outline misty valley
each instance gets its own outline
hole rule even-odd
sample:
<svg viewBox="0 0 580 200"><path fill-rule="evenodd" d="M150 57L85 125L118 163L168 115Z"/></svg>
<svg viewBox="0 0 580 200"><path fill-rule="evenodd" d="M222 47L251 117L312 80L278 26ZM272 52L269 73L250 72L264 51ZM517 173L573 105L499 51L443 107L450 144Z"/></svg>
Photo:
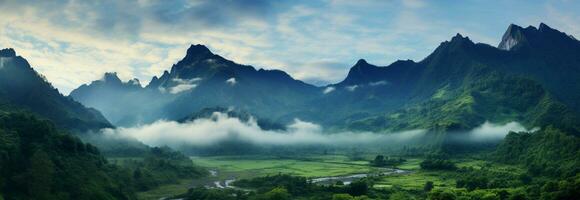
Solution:
<svg viewBox="0 0 580 200"><path fill-rule="evenodd" d="M66 96L33 66L43 59L26 58L10 47L0 50L0 200L43 199L266 200L380 200L426 199L433 200L524 200L528 199L563 200L580 199L580 46L580 42L572 36L542 23L538 27L510 24L497 46L475 42L459 33L442 42L426 57L420 61L398 60L387 66L378 66L359 59L338 82L316 85L299 80L282 70L264 69L238 63L215 53L205 45L196 44L180 50L181 59L144 84L136 78L120 79L121 72L105 72L101 78L79 86Z"/></svg>

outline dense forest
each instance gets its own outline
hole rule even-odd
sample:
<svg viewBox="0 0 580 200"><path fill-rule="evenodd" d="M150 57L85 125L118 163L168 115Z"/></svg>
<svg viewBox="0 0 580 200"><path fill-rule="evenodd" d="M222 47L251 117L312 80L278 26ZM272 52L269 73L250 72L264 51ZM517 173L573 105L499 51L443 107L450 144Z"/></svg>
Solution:
<svg viewBox="0 0 580 200"><path fill-rule="evenodd" d="M146 154L141 155L142 159L128 162L127 164L119 165L110 162L100 154L99 150L93 145L85 143L68 133L59 131L50 121L40 119L30 114L1 112L0 117L0 196L7 200L12 199L135 199L135 192L145 190L156 187L161 184L171 183L179 177L187 177L192 178L199 177L207 173L192 165L191 160L180 153L166 148L150 148Z"/></svg>

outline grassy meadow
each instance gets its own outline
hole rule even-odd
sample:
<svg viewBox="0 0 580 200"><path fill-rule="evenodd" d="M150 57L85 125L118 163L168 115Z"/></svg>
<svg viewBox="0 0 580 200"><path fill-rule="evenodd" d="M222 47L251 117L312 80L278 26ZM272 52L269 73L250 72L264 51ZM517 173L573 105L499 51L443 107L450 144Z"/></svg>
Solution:
<svg viewBox="0 0 580 200"><path fill-rule="evenodd" d="M168 184L149 191L139 193L139 199L156 199L186 192L188 188L196 186L211 185L216 181L228 179L248 179L270 175L285 174L312 178L376 172L381 169L369 165L369 161L359 160L354 161L344 155L311 155L297 158L289 157L285 158L273 156L222 156L190 157L194 164L210 170L214 170L218 172L216 176L210 176L194 180L183 179L176 184ZM377 189L387 189L395 187L406 191L422 191L426 182L431 181L435 188L442 188L456 190L456 180L460 172L440 170L421 170L420 163L425 159L412 157L396 167L410 172L411 173L383 176L377 178L373 187ZM498 172L521 173L523 169L518 166L492 163L477 159L453 159L459 168L468 167L475 169L485 169ZM114 161L120 164L132 160L128 158ZM368 155L366 159L371 160L372 156Z"/></svg>

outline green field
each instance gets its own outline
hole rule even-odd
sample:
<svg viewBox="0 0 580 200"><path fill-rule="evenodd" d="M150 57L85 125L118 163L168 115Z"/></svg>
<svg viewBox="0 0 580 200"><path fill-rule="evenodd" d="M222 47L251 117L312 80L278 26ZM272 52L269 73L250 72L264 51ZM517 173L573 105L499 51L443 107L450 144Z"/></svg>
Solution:
<svg viewBox="0 0 580 200"><path fill-rule="evenodd" d="M420 158L410 158L405 162L397 168L414 171L408 174L388 176L382 177L380 181L375 184L375 187L399 187L408 190L422 190L427 181L432 181L435 187L444 188L455 188L457 172L447 171L428 171L420 169L420 163L424 160ZM494 163L490 163L482 160L472 159L456 159L454 161L459 168L464 167L472 167L475 169L480 169L485 168L492 171L507 172L516 174L524 172L523 167L519 166Z"/></svg>
<svg viewBox="0 0 580 200"><path fill-rule="evenodd" d="M380 181L375 184L375 187L381 188L386 187L392 187L396 186L405 189L409 189L413 190L418 189L422 189L427 181L432 181L436 187L447 187L455 185L455 181L448 176L450 176L448 172L440 171L424 171L420 169L420 163L424 160L419 158L408 158L406 162L405 162L397 167L401 169L414 171L413 173L398 175L388 176L382 177Z"/></svg>
<svg viewBox="0 0 580 200"><path fill-rule="evenodd" d="M319 155L317 156L306 156L299 158L283 158L272 156L225 156L191 157L193 164L209 169L218 171L217 176L210 176L195 180L180 180L178 184L165 185L150 191L139 193L139 199L155 199L185 192L190 186L212 185L214 181L234 178L237 179L243 179L271 175L275 175L281 173L314 178L318 177L337 176L373 172L381 170L377 168L369 166L368 161L356 161L350 160L348 156L338 155ZM420 164L424 158L407 158L405 162L397 167L411 172L404 174L384 176L379 178L374 185L375 188L387 188L396 187L405 190L422 190L427 181L433 181L435 188L444 188L455 189L457 172L451 171L428 171L420 169ZM475 159L455 159L454 161L458 167L472 167L476 169L486 168L496 171L519 173L522 172L522 168L517 166L491 163ZM118 163L128 160L118 159Z"/></svg>
<svg viewBox="0 0 580 200"><path fill-rule="evenodd" d="M178 184L168 184L149 191L138 193L139 199L156 199L186 192L189 187L204 185L211 185L215 181L232 178L241 179L270 175L274 175L280 173L309 177L315 177L336 176L352 174L372 172L378 169L368 165L368 161L352 161L347 156L337 155L326 155L320 156L317 155L298 158L283 158L271 156L220 156L198 157L191 157L192 161L195 165L209 169L219 171L217 176L210 176L195 180L180 180ZM122 165L131 162L134 158L114 158L109 161Z"/></svg>
<svg viewBox="0 0 580 200"><path fill-rule="evenodd" d="M281 173L307 177L318 177L335 176L371 172L377 169L368 165L368 161L351 161L346 156L334 155L326 156L310 156L303 158L280 158L268 156L224 156L202 157L192 157L193 162L197 165L210 169L214 169L219 171L220 176L234 176L238 178L247 178L270 175Z"/></svg>
<svg viewBox="0 0 580 200"><path fill-rule="evenodd" d="M379 187L377 188L386 187L398 187L411 190L422 189L427 181L432 181L436 187L455 187L455 180L453 180L447 172L442 172L438 171L434 172L429 172L419 171L413 173L401 175L386 176L381 178L379 182L375 183L374 187Z"/></svg>
<svg viewBox="0 0 580 200"><path fill-rule="evenodd" d="M163 185L159 187L152 190L137 193L137 195L138 199L145 200L157 200L161 198L171 196L177 194L181 194L187 192L191 185L191 180L187 180L183 179L185 180L179 180L177 184L173 184Z"/></svg>

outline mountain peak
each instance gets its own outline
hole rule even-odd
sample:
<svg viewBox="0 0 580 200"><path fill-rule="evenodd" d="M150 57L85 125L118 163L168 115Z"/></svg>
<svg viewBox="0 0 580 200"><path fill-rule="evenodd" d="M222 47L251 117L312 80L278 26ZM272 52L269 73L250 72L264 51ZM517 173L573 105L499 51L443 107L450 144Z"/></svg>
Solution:
<svg viewBox="0 0 580 200"><path fill-rule="evenodd" d="M128 84L137 86L141 87L141 84L139 80L140 79L134 78L132 79L127 82Z"/></svg>
<svg viewBox="0 0 580 200"><path fill-rule="evenodd" d="M10 48L8 48L0 50L0 57L15 57L16 55L16 53L14 49Z"/></svg>
<svg viewBox="0 0 580 200"><path fill-rule="evenodd" d="M545 24L544 23L540 23L538 30L540 31L553 30L552 28Z"/></svg>
<svg viewBox="0 0 580 200"><path fill-rule="evenodd" d="M195 44L197 45L191 45L187 50L185 57L180 61L172 67L171 72L172 73L179 68L200 62L201 61L209 59L215 56L206 46L199 44ZM158 78L163 78L163 76Z"/></svg>
<svg viewBox="0 0 580 200"><path fill-rule="evenodd" d="M465 37L459 33L457 33L451 40L450 42L453 43L463 42L474 43L468 38L470 37Z"/></svg>
<svg viewBox="0 0 580 200"><path fill-rule="evenodd" d="M475 44L468 38L470 37L465 37L459 33L458 33L453 37L452 37L450 41L443 42L441 46L439 47L444 47L445 49L460 50L467 48Z"/></svg>
<svg viewBox="0 0 580 200"><path fill-rule="evenodd" d="M104 82L113 83L117 83L122 84L122 82L118 77L116 72L106 72L103 77L102 79Z"/></svg>
<svg viewBox="0 0 580 200"><path fill-rule="evenodd" d="M368 65L368 62L364 59L359 59L355 65L355 66L360 65Z"/></svg>
<svg viewBox="0 0 580 200"><path fill-rule="evenodd" d="M363 59L359 59L355 65L351 67L349 71L347 77L341 82L337 84L342 85L352 85L366 82L375 80L375 76L377 76L378 75L377 70L379 70L379 67L374 65L370 64Z"/></svg>
<svg viewBox="0 0 580 200"><path fill-rule="evenodd" d="M199 44L195 44L197 45L192 45L188 48L187 52L186 57L193 57L200 58L205 57L209 55L213 55L213 54L206 46Z"/></svg>
<svg viewBox="0 0 580 200"><path fill-rule="evenodd" d="M354 66L351 67L351 71L353 70L362 71L366 71L370 68L373 68L378 67L368 63L365 59L359 59Z"/></svg>
<svg viewBox="0 0 580 200"><path fill-rule="evenodd" d="M525 41L525 37L524 30L523 28L519 26L514 24L509 24L508 28L502 37L502 39L498 46L499 49L505 50L509 51L510 50L517 45L524 41ZM533 27L529 27L525 29L536 29Z"/></svg>
<svg viewBox="0 0 580 200"><path fill-rule="evenodd" d="M503 35L502 40L498 46L499 49L508 50L512 50L516 46L522 46L519 44L525 44L533 48L555 48L557 49L563 46L567 46L575 42L572 42L569 40L578 41L573 37L550 27L544 23L540 23L538 27L530 26L523 28L517 25L511 24Z"/></svg>

